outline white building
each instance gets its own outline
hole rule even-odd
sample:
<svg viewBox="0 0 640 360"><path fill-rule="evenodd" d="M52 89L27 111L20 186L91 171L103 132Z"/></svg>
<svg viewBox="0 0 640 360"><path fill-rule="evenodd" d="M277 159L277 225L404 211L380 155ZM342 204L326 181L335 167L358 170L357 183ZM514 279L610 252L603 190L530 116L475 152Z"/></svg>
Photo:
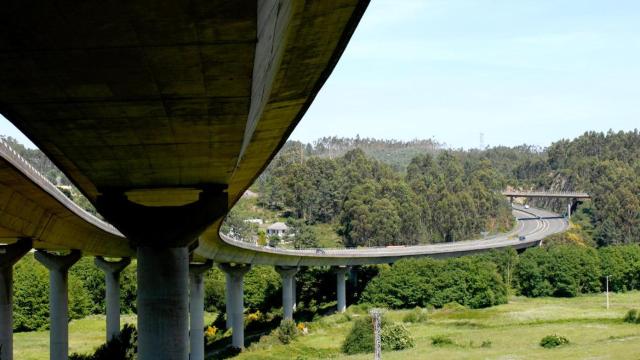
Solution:
<svg viewBox="0 0 640 360"><path fill-rule="evenodd" d="M275 235L281 237L285 236L288 230L288 226L285 223L281 222L276 222L268 227L267 230L267 235L272 236L270 235Z"/></svg>

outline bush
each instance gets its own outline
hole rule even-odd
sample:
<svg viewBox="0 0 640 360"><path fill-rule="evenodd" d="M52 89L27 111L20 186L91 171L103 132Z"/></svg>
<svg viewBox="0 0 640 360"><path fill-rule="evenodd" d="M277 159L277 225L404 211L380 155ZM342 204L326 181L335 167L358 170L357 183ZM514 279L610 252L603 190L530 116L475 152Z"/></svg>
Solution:
<svg viewBox="0 0 640 360"><path fill-rule="evenodd" d="M411 348L415 346L415 341L410 335L407 329L402 324L398 324L389 322L381 328L381 337L382 349L387 351L390 350L394 351L406 349Z"/></svg>
<svg viewBox="0 0 640 360"><path fill-rule="evenodd" d="M623 321L629 323L636 323L640 322L640 318L638 316L639 314L637 310L635 309L630 309L623 318Z"/></svg>
<svg viewBox="0 0 640 360"><path fill-rule="evenodd" d="M640 289L640 279L637 275L640 271L640 247L636 243L631 245L625 245L609 246L601 248L598 251L601 262L601 270L603 275L610 275L609 280L609 290L615 292L624 291L628 291L636 289ZM601 287L604 291L606 287L603 277Z"/></svg>
<svg viewBox="0 0 640 360"><path fill-rule="evenodd" d="M544 336L540 342L540 346L544 347L545 348L553 348L567 344L569 344L569 340L566 338L562 336L556 335L552 335Z"/></svg>
<svg viewBox="0 0 640 360"><path fill-rule="evenodd" d="M74 353L69 356L69 360L133 360L137 359L137 332L135 326L126 323L118 335L99 347L98 347L93 355L82 355Z"/></svg>
<svg viewBox="0 0 640 360"><path fill-rule="evenodd" d="M342 352L348 355L362 353L370 353L374 351L374 341L373 326L371 317L366 317L357 319L342 345ZM415 345L414 340L410 335L405 327L400 324L396 324L389 321L383 316L381 319L381 346L383 351L394 350L400 350L410 348Z"/></svg>
<svg viewBox="0 0 640 360"><path fill-rule="evenodd" d="M403 318L403 322L410 323L417 323L426 322L428 319L428 315L426 310L419 307L417 307L405 314Z"/></svg>
<svg viewBox="0 0 640 360"><path fill-rule="evenodd" d="M288 344L296 338L298 334L298 330L294 321L289 319L285 319L287 320L283 320L277 330L277 335L280 342L284 344Z"/></svg>
<svg viewBox="0 0 640 360"><path fill-rule="evenodd" d="M433 346L443 346L452 345L454 344L453 340L449 337L445 335L436 335L431 337L431 342Z"/></svg>
<svg viewBox="0 0 640 360"><path fill-rule="evenodd" d="M426 259L406 259L395 263L393 267L383 269L378 276L371 281L364 290L361 301L377 306L395 308L412 308L417 306L426 307L432 305L439 308L445 304L454 301L471 308L482 308L507 302L507 289L497 271L496 265L479 257L462 258L442 260Z"/></svg>
<svg viewBox="0 0 640 360"><path fill-rule="evenodd" d="M532 248L525 251L516 266L515 275L519 292L523 295L531 297L547 296L568 297L574 297L580 294L598 292L600 288L600 260L596 251L592 248L575 245L558 245L548 249L542 248Z"/></svg>

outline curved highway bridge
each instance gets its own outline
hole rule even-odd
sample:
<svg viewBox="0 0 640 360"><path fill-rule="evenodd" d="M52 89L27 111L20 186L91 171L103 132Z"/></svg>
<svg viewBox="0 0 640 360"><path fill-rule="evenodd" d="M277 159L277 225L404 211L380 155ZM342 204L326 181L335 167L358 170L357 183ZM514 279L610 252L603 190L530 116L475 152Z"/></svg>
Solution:
<svg viewBox="0 0 640 360"><path fill-rule="evenodd" d="M41 250L68 250L75 241L83 255L97 255L96 265L106 272L108 287L107 296L117 299L119 294L117 275L129 262L108 262L99 256L126 258L135 254L124 236L113 227L77 206L5 143L0 140L0 232L0 242L15 243L6 247L9 251L0 255L0 259L11 258L10 265L32 247ZM350 266L368 264L391 263L403 258L428 256L436 258L466 255L488 250L510 247L521 249L537 245L548 235L566 230L568 224L565 219L551 212L515 206L513 212L517 220L517 226L510 232L483 239L426 245L349 249L325 249L291 250L263 247L232 239L220 233L220 242L214 247L197 247L191 257L199 257L215 261L228 273L229 284L235 284L236 293L241 287L242 279L231 275L245 273L249 268L245 265L231 265L229 263L275 265L283 276L283 283L290 288L283 292L285 307L292 316L295 293L293 279L299 266L331 266L336 268L338 291L338 311L346 309L345 274ZM202 294L202 272L211 265L205 264L192 264L190 268L192 284L199 285L191 289L191 302ZM119 329L119 309L117 300L113 300L108 308L108 322L107 337L113 336ZM228 313L242 318L242 295L237 293L237 297L228 299ZM9 279L11 267L3 267L4 279ZM10 305L10 292L0 299ZM7 333L2 344L9 343L11 334ZM202 325L192 318L193 328ZM243 338L237 338L237 345L243 344ZM4 319L11 319L8 313ZM238 326L231 322L229 326Z"/></svg>
<svg viewBox="0 0 640 360"><path fill-rule="evenodd" d="M107 278L107 337L119 329L118 274L132 256L137 258L138 355L141 360L203 358L202 315L202 271L215 259L227 275L227 305L234 346L243 347L242 277L253 263L275 263L283 276L284 317L292 317L293 277L299 265L322 264L318 259L340 259L328 264L343 265L363 263L372 258L391 260L407 255L407 249L379 249L360 257L353 252L316 254L262 251L232 242L218 234L224 216L275 155L304 114L336 64L369 3L365 0L312 1L262 0L155 1L133 0L121 3L89 1L80 4L38 1L10 1L0 11L5 30L0 36L0 112L13 122L63 171L113 227L89 216L57 192L26 164L6 155L0 165L0 234L7 242L0 253L0 338L2 360L11 359L11 276L13 263L33 247L37 248L36 258L50 270L51 359L67 359L68 348L67 271L82 254L121 258L119 262L95 259ZM424 248L423 255L454 251L442 244L441 248ZM344 283L344 267L338 270L338 290ZM478 244L468 247L465 252L481 251ZM552 221L534 219L532 223L548 224ZM533 245L538 233L526 239ZM12 151L0 146L4 155Z"/></svg>

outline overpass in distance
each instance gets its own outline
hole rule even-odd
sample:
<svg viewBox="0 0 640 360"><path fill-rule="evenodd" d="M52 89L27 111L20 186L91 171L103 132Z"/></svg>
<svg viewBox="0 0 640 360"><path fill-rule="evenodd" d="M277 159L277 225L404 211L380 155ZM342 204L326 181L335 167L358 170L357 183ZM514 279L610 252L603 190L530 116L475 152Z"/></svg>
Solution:
<svg viewBox="0 0 640 360"><path fill-rule="evenodd" d="M252 264L275 264L283 279L284 318L292 317L293 279L299 265L352 265L376 258L386 262L408 255L405 249L384 249L334 253L316 254L252 248L232 241L218 232L225 215L280 149L315 98L344 51L367 6L368 0L304 1L267 0L149 1L62 3L35 0L10 2L0 9L0 18L7 29L0 36L0 112L23 132L60 168L109 223L93 218L70 201L8 148L0 145L0 236L4 244L0 253L0 336L3 360L12 359L11 308L12 265L31 248L50 272L51 360L67 359L68 349L67 269L83 255L94 255L107 280L107 337L118 331L118 275L131 257L137 258L138 359L203 359L202 272L215 260L227 276L227 305L234 346L243 347L242 278ZM456 254L447 243L440 248L421 249L421 255ZM553 220L538 219L526 222L541 227L563 226ZM344 266L337 269L339 289L344 288ZM465 252L481 251L479 244L469 246ZM530 234L533 246L540 230ZM507 240L500 246L525 246L526 242L506 245ZM102 257L123 258L119 261L107 261Z"/></svg>

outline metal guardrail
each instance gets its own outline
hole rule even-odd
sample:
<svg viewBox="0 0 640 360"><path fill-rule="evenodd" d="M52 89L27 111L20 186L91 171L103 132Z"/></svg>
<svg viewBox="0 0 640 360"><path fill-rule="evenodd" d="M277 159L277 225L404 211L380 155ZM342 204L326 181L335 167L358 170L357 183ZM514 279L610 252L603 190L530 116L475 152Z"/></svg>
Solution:
<svg viewBox="0 0 640 360"><path fill-rule="evenodd" d="M124 237L114 226L96 217L79 206L64 194L31 164L14 150L13 148L2 139L0 139L0 156L26 176L35 184L43 189L63 205L87 222L109 233L120 237Z"/></svg>

